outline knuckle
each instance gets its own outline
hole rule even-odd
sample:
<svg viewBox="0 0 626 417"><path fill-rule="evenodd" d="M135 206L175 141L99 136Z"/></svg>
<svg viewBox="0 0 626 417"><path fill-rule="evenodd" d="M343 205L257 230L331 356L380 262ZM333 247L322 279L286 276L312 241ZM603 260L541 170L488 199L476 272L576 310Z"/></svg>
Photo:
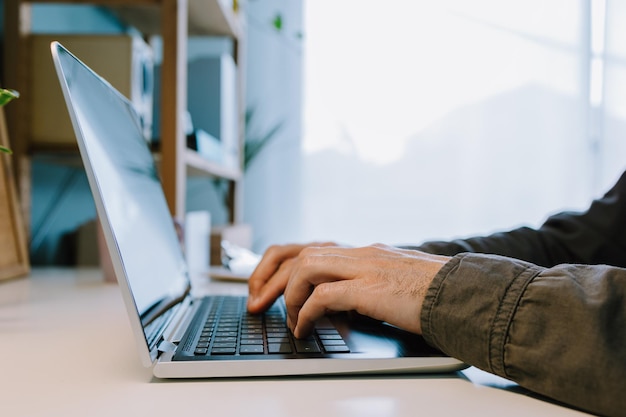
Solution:
<svg viewBox="0 0 626 417"><path fill-rule="evenodd" d="M298 261L301 267L306 268L310 267L316 263L316 259L315 255L317 251L315 248L307 247L302 250L298 256Z"/></svg>
<svg viewBox="0 0 626 417"><path fill-rule="evenodd" d="M316 304L325 304L329 302L333 302L339 299L343 299L347 292L347 287L343 282L339 281L330 281L318 284L314 289L312 293L310 298L313 298Z"/></svg>
<svg viewBox="0 0 626 417"><path fill-rule="evenodd" d="M274 257L278 255L278 254L281 250L281 246L279 245L270 245L266 250L265 255L269 257Z"/></svg>
<svg viewBox="0 0 626 417"><path fill-rule="evenodd" d="M307 246L301 250L299 256L305 258L311 256L316 250L316 248L311 246Z"/></svg>
<svg viewBox="0 0 626 417"><path fill-rule="evenodd" d="M381 243L375 243L369 246L372 248L377 249L385 249L385 250L389 248L389 246L385 244Z"/></svg>
<svg viewBox="0 0 626 417"><path fill-rule="evenodd" d="M305 270L310 269L314 264L315 263L315 259L310 256L306 256L301 258L299 263L301 268Z"/></svg>
<svg viewBox="0 0 626 417"><path fill-rule="evenodd" d="M325 282L317 285L314 290L313 293L316 297L318 297L322 299L326 299L332 292L332 287L331 283L327 282Z"/></svg>
<svg viewBox="0 0 626 417"><path fill-rule="evenodd" d="M300 304L295 301L291 295L291 293L285 292L284 298L285 306L289 315L293 314L295 312L299 311L300 307Z"/></svg>
<svg viewBox="0 0 626 417"><path fill-rule="evenodd" d="M278 271L282 271L280 272L287 270L291 267L293 261L290 259L289 259L282 261L278 266Z"/></svg>

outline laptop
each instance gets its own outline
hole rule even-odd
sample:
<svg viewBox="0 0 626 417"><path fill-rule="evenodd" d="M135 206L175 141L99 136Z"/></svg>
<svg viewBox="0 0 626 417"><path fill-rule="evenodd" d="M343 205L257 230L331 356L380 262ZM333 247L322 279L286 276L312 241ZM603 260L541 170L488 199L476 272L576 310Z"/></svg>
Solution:
<svg viewBox="0 0 626 417"><path fill-rule="evenodd" d="M167 205L149 144L143 135L139 116L126 98L56 41L51 46L52 56L71 119L115 274L123 297L141 361L158 378L250 377L255 376L452 372L464 368L465 364L430 347L420 337L384 323L349 313L336 314L319 320L312 335L306 339L295 339L285 325L286 311L282 297L264 315L249 315L245 308L245 297L219 294L196 296L172 218Z"/></svg>

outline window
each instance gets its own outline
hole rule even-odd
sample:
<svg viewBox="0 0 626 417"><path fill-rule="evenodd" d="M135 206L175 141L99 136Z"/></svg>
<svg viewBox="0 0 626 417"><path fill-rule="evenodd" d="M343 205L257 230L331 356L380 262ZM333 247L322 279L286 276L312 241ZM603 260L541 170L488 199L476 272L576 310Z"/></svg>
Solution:
<svg viewBox="0 0 626 417"><path fill-rule="evenodd" d="M538 226L548 214L565 209L583 209L611 183L596 177L605 148L600 148L592 132L590 98L599 97L591 91L591 33L604 34L604 4L563 0L468 1L464 0L418 1L310 0L305 3L305 73L304 136L302 148L302 240L329 239L349 244L390 243L418 243L424 240L483 234L522 225ZM615 162L602 177L615 179L626 158L622 151L621 164ZM592 87L607 90L601 80ZM605 119L600 118L598 126L606 126Z"/></svg>

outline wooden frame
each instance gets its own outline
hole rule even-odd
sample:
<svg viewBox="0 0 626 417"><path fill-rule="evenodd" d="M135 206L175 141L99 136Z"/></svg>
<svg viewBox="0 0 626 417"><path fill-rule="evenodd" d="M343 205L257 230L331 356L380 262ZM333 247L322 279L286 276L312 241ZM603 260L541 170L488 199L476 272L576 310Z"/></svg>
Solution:
<svg viewBox="0 0 626 417"><path fill-rule="evenodd" d="M11 166L11 155L3 153L0 156L0 280L20 277L28 274L30 270L25 230L15 188L14 173ZM9 144L4 109L0 107L0 144L8 148Z"/></svg>

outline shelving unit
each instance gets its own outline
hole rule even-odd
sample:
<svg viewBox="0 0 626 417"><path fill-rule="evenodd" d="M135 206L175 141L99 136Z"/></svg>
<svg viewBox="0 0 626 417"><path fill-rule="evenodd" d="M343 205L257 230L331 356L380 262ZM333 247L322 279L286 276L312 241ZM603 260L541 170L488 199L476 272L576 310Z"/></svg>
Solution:
<svg viewBox="0 0 626 417"><path fill-rule="evenodd" d="M34 3L61 3L98 5L107 7L123 21L136 28L145 36L160 35L163 41L161 80L161 148L158 156L164 190L172 215L181 219L185 214L185 191L187 175L205 175L229 180L231 185L230 221L238 224L241 220L242 168L228 168L206 160L196 152L187 148L183 120L187 104L187 40L189 35L218 36L228 36L234 40L234 57L238 70L238 98L240 118L239 138L240 150L243 150L244 138L244 24L237 12L218 0L17 0L5 2L5 81L7 85L21 92L23 99L17 100L10 110L9 119L9 130L14 150L15 167L23 210L27 212L31 209L27 191L30 187L30 159L35 152L40 151L30 144L28 122L28 92L27 37L31 30L31 8ZM55 149L45 149L49 152Z"/></svg>

